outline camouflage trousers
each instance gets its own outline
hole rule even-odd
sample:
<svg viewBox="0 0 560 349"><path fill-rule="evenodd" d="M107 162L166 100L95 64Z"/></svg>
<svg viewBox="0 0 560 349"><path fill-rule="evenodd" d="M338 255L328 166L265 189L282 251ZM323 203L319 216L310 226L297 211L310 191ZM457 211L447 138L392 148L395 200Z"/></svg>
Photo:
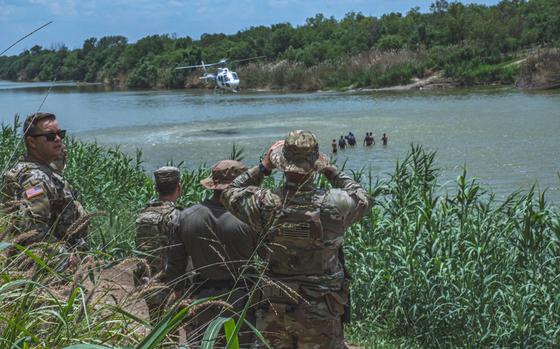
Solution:
<svg viewBox="0 0 560 349"><path fill-rule="evenodd" d="M257 328L269 342L273 349L289 349L299 348L312 349L334 349L345 348L341 319L340 313L336 315L330 310L326 301L322 299L313 299L299 304L292 304L270 303L264 308L259 309L256 314L257 320Z"/></svg>
<svg viewBox="0 0 560 349"><path fill-rule="evenodd" d="M198 299L220 296L219 299L231 305L231 309L226 308L218 303L210 301L207 305L202 305L199 309L194 311L192 316L187 321L185 328L187 335L187 342L190 347L197 348L201 346L204 333L211 322L219 317L232 317L237 321L247 301L248 293L247 289L237 289L233 290L230 287L226 288L203 288L194 296ZM254 335L246 326L242 326L238 334L240 348L253 348ZM254 325L254 311L250 307L245 319ZM226 341L222 331L216 341L218 347L225 346Z"/></svg>

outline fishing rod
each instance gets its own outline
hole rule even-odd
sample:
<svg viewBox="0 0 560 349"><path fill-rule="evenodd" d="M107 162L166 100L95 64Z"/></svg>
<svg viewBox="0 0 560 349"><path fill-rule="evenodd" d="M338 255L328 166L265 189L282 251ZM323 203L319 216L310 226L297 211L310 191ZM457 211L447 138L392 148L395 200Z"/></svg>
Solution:
<svg viewBox="0 0 560 349"><path fill-rule="evenodd" d="M49 20L49 22L35 29L31 32L24 36L19 39L3 51L0 53L0 57L2 55L17 44L40 30L54 22ZM24 137L21 139L18 142L14 148L12 153L9 157L9 160L5 164L4 168L2 169L1 174L3 176L17 151L18 147L25 136L27 130L23 130L24 132ZM37 109L35 114L40 111L51 91L53 87L56 80L56 76L50 86L45 96ZM32 123L28 126L30 127Z"/></svg>
<svg viewBox="0 0 560 349"><path fill-rule="evenodd" d="M14 46L25 39L33 34L38 31L51 24L54 21L49 21L49 22L37 28L28 34L18 40L11 45L3 51L0 53L0 57L2 55Z"/></svg>

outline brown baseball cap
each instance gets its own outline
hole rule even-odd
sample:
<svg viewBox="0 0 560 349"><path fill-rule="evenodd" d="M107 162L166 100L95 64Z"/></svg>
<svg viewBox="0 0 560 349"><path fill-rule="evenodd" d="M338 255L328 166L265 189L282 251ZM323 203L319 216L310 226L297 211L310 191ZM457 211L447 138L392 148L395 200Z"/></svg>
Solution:
<svg viewBox="0 0 560 349"><path fill-rule="evenodd" d="M275 167L282 171L295 173L306 174L312 171L318 171L326 167L329 163L328 157L324 154L319 152L319 146L315 135L309 131L299 130L294 130L289 133L285 139L284 145L273 150L270 156L270 158Z"/></svg>
<svg viewBox="0 0 560 349"><path fill-rule="evenodd" d="M242 163L243 162L232 160L223 160L218 162L212 167L212 171L211 175L200 182L201 185L208 189L218 190L222 190L226 188L235 178L247 170L247 166Z"/></svg>

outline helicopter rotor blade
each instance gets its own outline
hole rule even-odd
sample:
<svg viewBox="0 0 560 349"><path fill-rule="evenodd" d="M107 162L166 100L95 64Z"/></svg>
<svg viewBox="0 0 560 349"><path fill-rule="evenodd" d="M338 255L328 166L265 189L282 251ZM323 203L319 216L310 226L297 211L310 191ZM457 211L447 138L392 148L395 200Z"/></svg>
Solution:
<svg viewBox="0 0 560 349"><path fill-rule="evenodd" d="M210 64L205 64L186 66L180 66L175 68L175 70L189 69L202 68L211 67L222 63L212 63Z"/></svg>
<svg viewBox="0 0 560 349"><path fill-rule="evenodd" d="M205 64L205 63L197 65L181 66L176 67L175 70L191 69L200 68L205 68L214 66L219 65L223 65L245 61L259 59L267 57L263 55L264 56L259 56L242 59L238 60L234 60L232 61L226 58L222 58L219 62Z"/></svg>
<svg viewBox="0 0 560 349"><path fill-rule="evenodd" d="M257 56L243 59L237 60L229 61L229 63L234 63L246 61L259 59L267 57L263 55L261 56Z"/></svg>

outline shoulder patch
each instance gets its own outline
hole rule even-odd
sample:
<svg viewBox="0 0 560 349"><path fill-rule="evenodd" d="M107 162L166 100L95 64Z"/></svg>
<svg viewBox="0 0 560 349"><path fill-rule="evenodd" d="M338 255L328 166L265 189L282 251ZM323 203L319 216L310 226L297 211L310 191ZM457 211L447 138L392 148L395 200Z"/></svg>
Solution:
<svg viewBox="0 0 560 349"><path fill-rule="evenodd" d="M25 197L26 199L30 199L41 196L45 194L45 192L42 185L40 184L38 185L36 185L30 188L25 190Z"/></svg>

